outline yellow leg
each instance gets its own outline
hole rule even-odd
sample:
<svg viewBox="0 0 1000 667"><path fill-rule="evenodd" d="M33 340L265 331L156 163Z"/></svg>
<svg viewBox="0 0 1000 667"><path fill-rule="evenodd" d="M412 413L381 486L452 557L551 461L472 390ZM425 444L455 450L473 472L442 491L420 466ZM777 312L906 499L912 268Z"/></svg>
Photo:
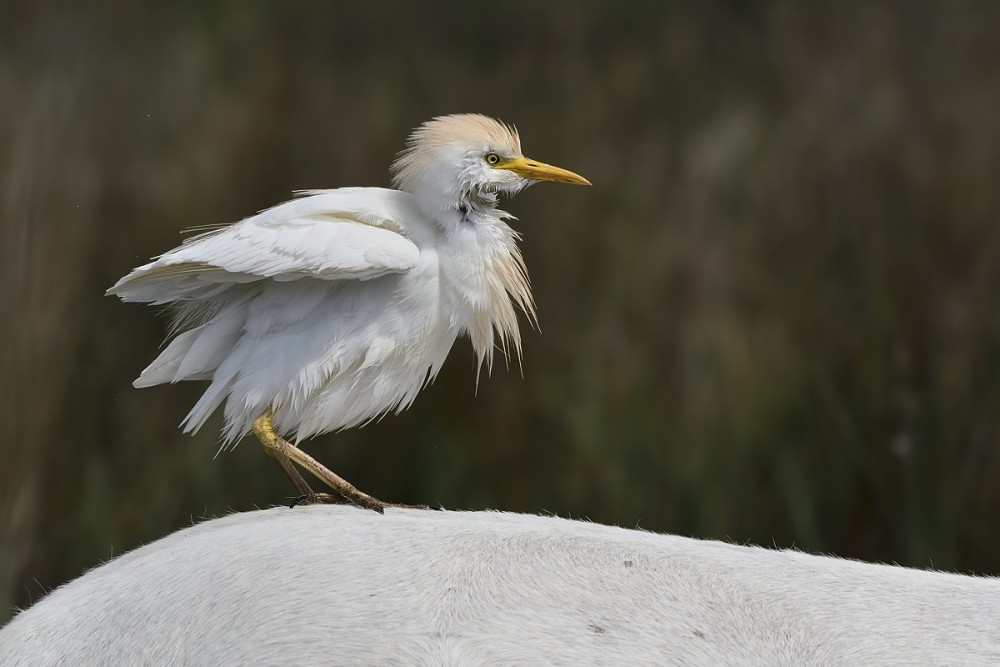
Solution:
<svg viewBox="0 0 1000 667"><path fill-rule="evenodd" d="M331 495L314 493L299 473L290 463L294 463L306 470L331 488L343 499L360 507L371 509L380 513L388 504L361 491L345 480L331 471L302 450L277 435L272 424L272 411L269 409L253 422L252 430L268 454L276 459L291 479L300 493L306 496L305 502L327 502L332 499Z"/></svg>
<svg viewBox="0 0 1000 667"><path fill-rule="evenodd" d="M255 421L252 427L266 454L277 462L290 480L300 495L309 497L315 494L313 490L286 456L280 454L272 448L267 445L268 437L265 433L270 427L270 421L263 421L263 416Z"/></svg>

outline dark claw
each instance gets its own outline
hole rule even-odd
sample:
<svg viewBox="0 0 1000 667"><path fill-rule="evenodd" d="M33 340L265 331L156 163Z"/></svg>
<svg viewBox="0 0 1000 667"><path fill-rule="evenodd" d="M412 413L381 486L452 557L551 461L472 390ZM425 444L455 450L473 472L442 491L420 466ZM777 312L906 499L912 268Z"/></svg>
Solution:
<svg viewBox="0 0 1000 667"><path fill-rule="evenodd" d="M314 493L304 494L298 496L292 500L289 506L290 509L302 504L309 504L313 502L332 504L339 504L343 503L355 506L364 509L368 509L376 512L380 514L384 514L384 510L382 506L378 505L358 502L335 495L323 493Z"/></svg>

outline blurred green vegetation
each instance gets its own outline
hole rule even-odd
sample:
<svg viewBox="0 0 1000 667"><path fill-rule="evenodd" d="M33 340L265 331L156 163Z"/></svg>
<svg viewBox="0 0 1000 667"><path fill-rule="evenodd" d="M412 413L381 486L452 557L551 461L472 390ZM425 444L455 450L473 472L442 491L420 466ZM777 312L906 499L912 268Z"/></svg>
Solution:
<svg viewBox="0 0 1000 667"><path fill-rule="evenodd" d="M518 215L544 333L526 332L523 371L498 369L475 390L472 350L460 341L439 379L402 416L309 442L308 450L359 486L385 499L466 508L552 513L647 529L978 573L1000 573L1000 456L1000 201L1000 3L784 2L222 3L4 3L0 37L0 223L3 232L0 415L0 618L101 561L206 516L285 502L291 487L252 440L215 459L219 418L192 440L176 428L203 387L193 383L136 391L129 383L155 355L166 323L154 310L102 297L103 289L146 258L177 245L182 228L237 220L305 188L388 184L387 166L412 127L437 114L477 110L518 125L527 154L580 172L596 184L588 190L539 185L504 207Z"/></svg>

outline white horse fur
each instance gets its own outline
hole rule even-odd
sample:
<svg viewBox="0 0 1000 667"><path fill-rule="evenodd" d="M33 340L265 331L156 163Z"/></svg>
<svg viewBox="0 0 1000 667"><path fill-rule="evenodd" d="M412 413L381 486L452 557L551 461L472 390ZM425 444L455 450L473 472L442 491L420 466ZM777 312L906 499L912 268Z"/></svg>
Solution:
<svg viewBox="0 0 1000 667"><path fill-rule="evenodd" d="M642 532L550 517L503 514L388 509L384 515L344 506L312 506L237 514L195 525L108 562L51 593L0 630L0 664L6 665L607 665L1000 665L1000 584L997 580L918 570Z"/></svg>

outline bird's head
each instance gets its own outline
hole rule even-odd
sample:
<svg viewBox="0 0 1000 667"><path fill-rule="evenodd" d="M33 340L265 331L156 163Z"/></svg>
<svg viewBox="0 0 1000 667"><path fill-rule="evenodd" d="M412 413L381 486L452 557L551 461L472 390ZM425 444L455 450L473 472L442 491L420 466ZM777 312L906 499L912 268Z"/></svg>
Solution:
<svg viewBox="0 0 1000 667"><path fill-rule="evenodd" d="M461 114L435 118L414 130L393 165L393 187L416 194L424 204L442 210L469 204L475 207L491 206L495 203L497 194L513 195L532 183L545 180L572 184L591 185L586 179L570 171L535 161L523 156L517 131L494 119L479 114Z"/></svg>

